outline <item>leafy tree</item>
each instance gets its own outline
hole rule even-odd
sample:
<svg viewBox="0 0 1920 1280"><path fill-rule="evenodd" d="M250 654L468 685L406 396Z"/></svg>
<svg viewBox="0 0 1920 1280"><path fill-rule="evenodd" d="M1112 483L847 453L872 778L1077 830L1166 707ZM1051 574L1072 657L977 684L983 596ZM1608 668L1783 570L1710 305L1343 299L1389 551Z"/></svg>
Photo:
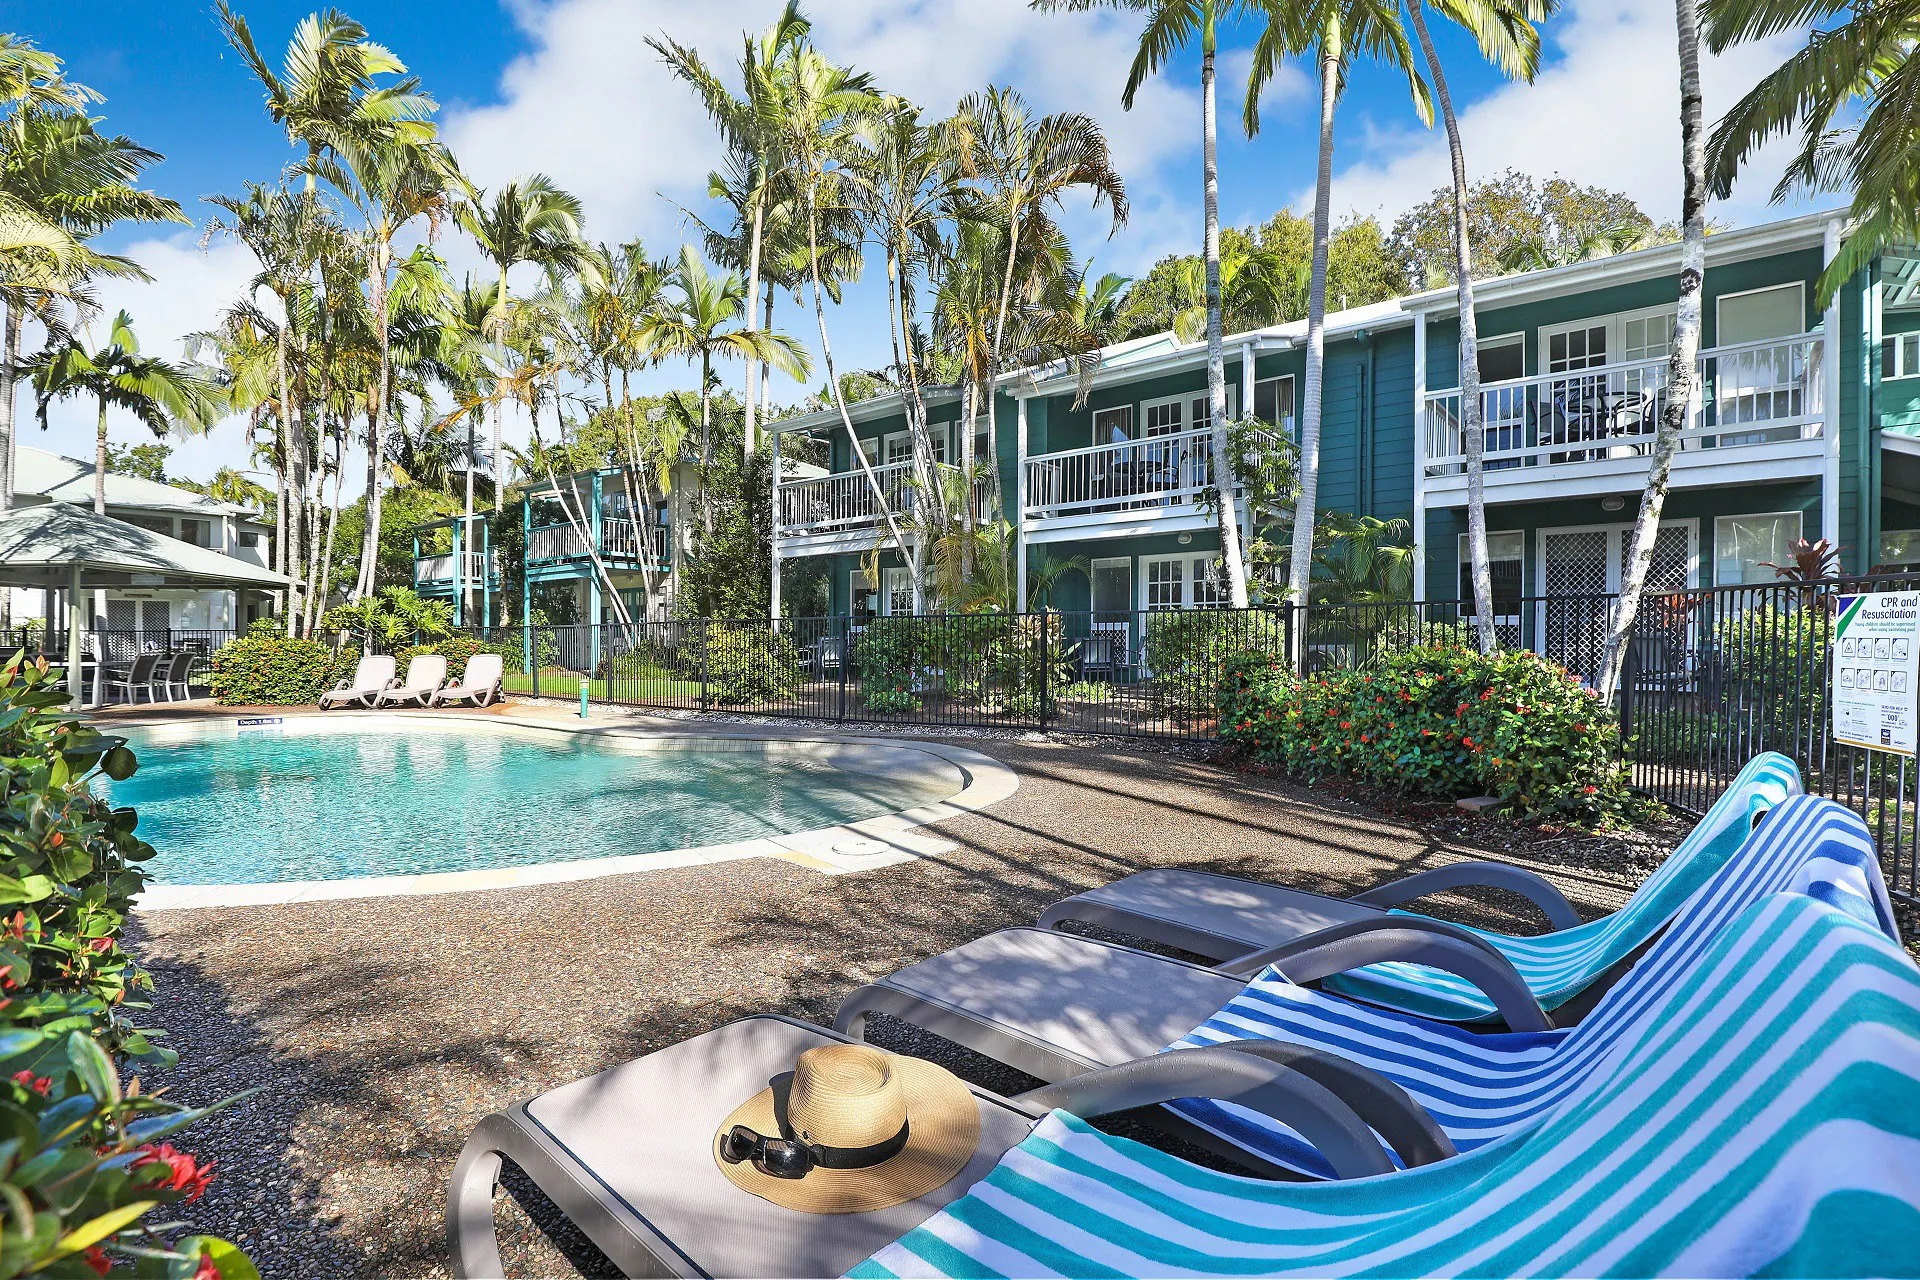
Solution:
<svg viewBox="0 0 1920 1280"><path fill-rule="evenodd" d="M1487 278L1511 270L1560 264L1678 239L1678 227L1657 225L1627 194L1554 176L1544 181L1509 167L1502 175L1469 185L1466 202L1468 236L1475 249L1474 277ZM1454 188L1438 187L1429 198L1396 218L1384 247L1413 289L1437 288L1454 282Z"/></svg>
<svg viewBox="0 0 1920 1280"><path fill-rule="evenodd" d="M411 586L413 566L412 536L416 525L461 513L461 500L442 491L419 486L400 486L388 492L379 506L378 552L372 575L378 584ZM360 569L361 548L365 545L367 499L364 495L340 510L338 548L328 577L335 582L352 582Z"/></svg>
<svg viewBox="0 0 1920 1280"><path fill-rule="evenodd" d="M165 465L173 450L170 446L157 442L127 446L107 444L107 469L109 473L126 475L161 483L170 483L165 474Z"/></svg>

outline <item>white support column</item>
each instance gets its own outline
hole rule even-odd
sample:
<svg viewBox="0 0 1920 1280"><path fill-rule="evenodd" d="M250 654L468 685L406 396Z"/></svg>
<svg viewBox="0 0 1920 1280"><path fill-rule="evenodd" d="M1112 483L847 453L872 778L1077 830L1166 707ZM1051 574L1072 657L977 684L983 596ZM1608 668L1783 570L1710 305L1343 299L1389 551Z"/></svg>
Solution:
<svg viewBox="0 0 1920 1280"><path fill-rule="evenodd" d="M1017 393L1016 456L1016 507L1015 594L1016 612L1024 613L1027 609L1028 550L1026 516L1028 497L1028 482L1026 464L1028 419L1027 396Z"/></svg>
<svg viewBox="0 0 1920 1280"><path fill-rule="evenodd" d="M1413 573L1413 596L1416 601L1426 601L1427 539L1426 477L1424 468L1426 443L1425 400L1427 377L1427 316L1416 312L1414 330L1413 533L1414 556Z"/></svg>
<svg viewBox="0 0 1920 1280"><path fill-rule="evenodd" d="M66 594L68 607L66 679L70 708L79 710L86 702L85 688L82 678L82 634L85 627L85 613L87 602L81 587L82 566L77 561L69 566L68 586ZM97 670L104 670L105 653L104 648L97 656Z"/></svg>
<svg viewBox="0 0 1920 1280"><path fill-rule="evenodd" d="M1250 339L1243 345L1239 416L1244 419L1251 418L1254 411L1255 363L1255 343Z"/></svg>
<svg viewBox="0 0 1920 1280"><path fill-rule="evenodd" d="M777 430L770 430L771 472L770 495L771 511L770 532L770 621L772 626L777 629L781 613L780 494L782 467L781 441L782 433Z"/></svg>
<svg viewBox="0 0 1920 1280"><path fill-rule="evenodd" d="M1842 429L1839 412L1840 373L1840 298L1837 290L1823 317L1823 355L1821 375L1823 382L1822 440L1824 447L1822 479L1822 509L1821 536L1833 547L1841 542L1840 509L1840 441ZM1835 217L1826 224L1822 265L1833 262L1841 249L1842 221ZM1878 555L1877 548L1860 548L1863 566L1869 568ZM1869 486L1862 483L1861 502L1870 501ZM1867 459L1862 459L1860 475L1868 476Z"/></svg>

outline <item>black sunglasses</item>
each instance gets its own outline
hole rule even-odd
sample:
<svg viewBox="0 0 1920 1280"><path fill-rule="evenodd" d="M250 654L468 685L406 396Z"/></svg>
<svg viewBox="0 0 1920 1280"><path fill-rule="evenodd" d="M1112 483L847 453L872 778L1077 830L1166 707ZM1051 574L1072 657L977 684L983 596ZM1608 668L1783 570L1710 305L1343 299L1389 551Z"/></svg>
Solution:
<svg viewBox="0 0 1920 1280"><path fill-rule="evenodd" d="M910 1128L904 1121L899 1131L880 1143L858 1148L843 1148L780 1137L768 1137L745 1125L734 1125L720 1143L720 1158L730 1165L749 1161L760 1173L780 1179L801 1179L814 1169L851 1170L872 1167L899 1153L906 1146Z"/></svg>

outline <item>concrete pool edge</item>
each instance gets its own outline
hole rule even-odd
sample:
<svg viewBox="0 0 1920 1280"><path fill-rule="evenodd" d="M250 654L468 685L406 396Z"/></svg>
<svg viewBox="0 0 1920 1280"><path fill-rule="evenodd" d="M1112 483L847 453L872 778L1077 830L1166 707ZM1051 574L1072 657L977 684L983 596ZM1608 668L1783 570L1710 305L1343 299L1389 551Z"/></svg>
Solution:
<svg viewBox="0 0 1920 1280"><path fill-rule="evenodd" d="M752 749L825 758L913 753L959 771L962 789L946 799L858 821L751 840L646 853L537 863L507 868L229 885L151 885L139 895L134 908L143 911L415 896L559 883L758 857L778 858L830 876L875 869L939 853L955 846L915 829L983 809L1010 797L1020 785L1016 772L983 753L941 742L810 732L770 733L760 726L751 731L690 732L683 724L568 724L509 715L477 716L421 711L417 712L333 712L323 718L332 724L409 721L493 726L623 740L652 751ZM168 721L116 720L127 727L163 727ZM211 716L191 724L206 725L228 717ZM288 719L321 719L294 712Z"/></svg>

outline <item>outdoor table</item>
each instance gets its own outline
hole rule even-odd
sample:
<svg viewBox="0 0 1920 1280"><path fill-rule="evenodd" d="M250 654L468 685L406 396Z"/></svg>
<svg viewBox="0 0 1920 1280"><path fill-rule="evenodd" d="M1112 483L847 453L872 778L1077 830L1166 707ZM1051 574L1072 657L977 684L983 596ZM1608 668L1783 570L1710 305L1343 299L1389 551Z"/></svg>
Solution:
<svg viewBox="0 0 1920 1280"><path fill-rule="evenodd" d="M992 1093L972 1089L980 1111L981 1141L974 1155L953 1180L916 1200L865 1214L809 1214L777 1206L737 1187L720 1173L713 1151L719 1127L735 1108L787 1071L804 1049L850 1041L831 1031L770 1014L741 1020L555 1090L484 1119L455 1167L450 1213L476 1227L492 1218L491 1181L480 1162L508 1156L628 1275L840 1275L936 1212L987 1175L1005 1152L1025 1138L1035 1118ZM456 1258L461 1274L500 1274L475 1257Z"/></svg>

